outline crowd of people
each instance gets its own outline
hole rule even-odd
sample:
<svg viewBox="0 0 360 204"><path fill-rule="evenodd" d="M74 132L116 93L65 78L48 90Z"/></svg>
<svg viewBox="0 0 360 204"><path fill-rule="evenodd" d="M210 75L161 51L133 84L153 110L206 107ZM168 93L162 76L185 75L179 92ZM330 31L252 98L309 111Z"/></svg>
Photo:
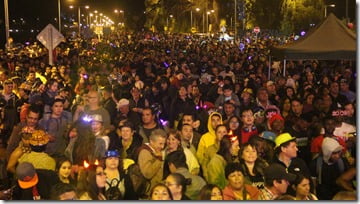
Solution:
<svg viewBox="0 0 360 204"><path fill-rule="evenodd" d="M106 36L100 41L96 39L69 39L54 50L54 65L49 65L47 51L40 45L34 44L19 48L15 46L0 52L0 145L6 149L1 165L0 198L7 200L224 200L346 200L356 199L356 69L354 61L287 60L284 69L282 63L271 57L271 46L287 43L294 40L290 37L276 36L264 31L258 35L248 32L243 33L236 41L219 39L217 35L208 36L143 32L133 33L116 31Z"/></svg>

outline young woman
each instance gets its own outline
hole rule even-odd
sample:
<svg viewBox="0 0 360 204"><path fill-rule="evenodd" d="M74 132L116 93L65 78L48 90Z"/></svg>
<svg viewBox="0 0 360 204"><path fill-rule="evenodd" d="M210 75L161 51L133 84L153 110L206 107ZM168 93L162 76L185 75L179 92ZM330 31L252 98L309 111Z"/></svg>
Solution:
<svg viewBox="0 0 360 204"><path fill-rule="evenodd" d="M218 151L215 156L211 159L207 166L207 168L208 174L207 172L208 180L207 178L208 183L218 185L222 190L225 186L227 182L225 176L225 172L224 170L226 165L231 162L238 162L239 143L238 138L235 136L232 137L224 136L220 143L220 147Z"/></svg>
<svg viewBox="0 0 360 204"><path fill-rule="evenodd" d="M292 186L292 188L295 192L295 195L293 195L297 198L294 200L318 200L318 199L315 195L310 192L310 184L311 180L303 175L299 174L297 178Z"/></svg>
<svg viewBox="0 0 360 204"><path fill-rule="evenodd" d="M148 200L173 200L173 198L170 190L165 184L159 183L152 188L150 192L150 199Z"/></svg>
<svg viewBox="0 0 360 204"><path fill-rule="evenodd" d="M121 195L118 196L116 200L118 200L122 198L125 194L125 187L123 177L124 179L125 173L123 160L120 159L120 155L118 151L114 150L110 150L105 153L105 167L104 172L105 172L107 176L106 181L105 191L106 191L111 187L116 187L118 188ZM108 195L108 199L110 199L109 196ZM116 198L111 198L111 199L115 199ZM133 160L132 163L134 163Z"/></svg>
<svg viewBox="0 0 360 204"><path fill-rule="evenodd" d="M211 184L207 184L201 189L199 197L198 201L199 200L223 200L223 195L222 191L217 185Z"/></svg>
<svg viewBox="0 0 360 204"><path fill-rule="evenodd" d="M178 150L183 151L186 157L186 163L188 166L189 171L194 175L198 175L198 174L200 170L200 166L198 161L194 154L193 154L189 148L183 148L181 142L181 137L179 133L176 130L170 129L168 135L166 142L166 150L165 148L166 155L170 153ZM164 176L168 175L168 173L165 173Z"/></svg>
<svg viewBox="0 0 360 204"><path fill-rule="evenodd" d="M92 132L95 136L95 155L94 155L96 159L101 159L105 153L108 149L110 142L110 138L106 135L105 135L103 123L103 119L101 115L97 114L96 114L94 115L93 115L90 122L91 122L91 128Z"/></svg>
<svg viewBox="0 0 360 204"><path fill-rule="evenodd" d="M104 191L106 183L106 175L102 166L92 164L86 168L86 166L85 165L84 170L80 171L79 177L77 185L78 195L79 200L106 200L106 197L104 195Z"/></svg>
<svg viewBox="0 0 360 204"><path fill-rule="evenodd" d="M191 184L191 179L187 179L181 174L177 173L173 173L169 175L168 175L166 179L165 180L165 184L170 190L174 201L175 200L191 200L185 194L186 190L186 186Z"/></svg>
<svg viewBox="0 0 360 204"><path fill-rule="evenodd" d="M229 133L231 130L232 135L240 135L241 133L241 123L240 118L234 115L235 116L231 116L228 121L227 126Z"/></svg>
<svg viewBox="0 0 360 204"><path fill-rule="evenodd" d="M259 158L258 159L257 151L255 145L253 145L249 143L246 143L241 146L239 154L240 158L240 162L242 169L243 174L245 179L245 183L249 184L260 189L264 187L264 183L263 174L264 169L267 165L267 163L263 160Z"/></svg>
<svg viewBox="0 0 360 204"><path fill-rule="evenodd" d="M71 176L72 163L69 158L64 157L62 157L58 159L56 163L56 167L55 169L58 175L61 182L64 183L71 184L75 186L75 181Z"/></svg>

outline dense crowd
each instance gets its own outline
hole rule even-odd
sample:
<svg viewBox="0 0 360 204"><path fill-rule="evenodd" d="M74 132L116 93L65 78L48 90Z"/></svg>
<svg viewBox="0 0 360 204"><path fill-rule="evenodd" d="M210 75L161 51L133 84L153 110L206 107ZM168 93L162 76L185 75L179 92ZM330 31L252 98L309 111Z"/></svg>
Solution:
<svg viewBox="0 0 360 204"><path fill-rule="evenodd" d="M1 198L16 200L242 200L339 200L356 199L356 70L354 61L287 60L285 65L278 59L271 58L271 46L292 42L292 37L277 36L267 31L258 35L246 31L236 41L220 39L218 35L193 35L181 34L113 32L102 39L67 39L54 50L54 65L48 65L47 50L37 43L22 46L10 44L0 54L0 143L6 150L1 161Z"/></svg>

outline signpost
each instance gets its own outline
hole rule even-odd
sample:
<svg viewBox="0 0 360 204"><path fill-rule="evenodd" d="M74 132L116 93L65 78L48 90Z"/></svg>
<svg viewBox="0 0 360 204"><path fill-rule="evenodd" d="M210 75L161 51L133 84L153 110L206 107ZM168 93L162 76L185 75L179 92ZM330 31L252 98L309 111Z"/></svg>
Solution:
<svg viewBox="0 0 360 204"><path fill-rule="evenodd" d="M53 25L49 24L37 35L37 39L48 49L49 57L49 64L52 65L53 65L53 49L60 43L65 39L64 37Z"/></svg>

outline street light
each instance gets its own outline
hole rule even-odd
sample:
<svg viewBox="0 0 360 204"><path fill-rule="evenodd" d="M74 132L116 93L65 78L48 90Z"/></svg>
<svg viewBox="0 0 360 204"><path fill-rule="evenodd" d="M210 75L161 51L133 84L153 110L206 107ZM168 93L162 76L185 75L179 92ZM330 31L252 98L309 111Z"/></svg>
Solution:
<svg viewBox="0 0 360 204"><path fill-rule="evenodd" d="M168 32L170 30L169 27L169 17L172 18L173 18L173 15L170 14L167 18L166 21Z"/></svg>
<svg viewBox="0 0 360 204"><path fill-rule="evenodd" d="M80 7L82 6L78 6L78 34L80 38L81 35L81 12ZM87 5L84 6L85 9L89 9L90 7ZM72 9L75 7L72 5L68 6Z"/></svg>
<svg viewBox="0 0 360 204"><path fill-rule="evenodd" d="M327 7L333 7L333 8L337 5L333 4L329 4L331 5L325 5L325 9L324 13L325 19L327 16Z"/></svg>
<svg viewBox="0 0 360 204"><path fill-rule="evenodd" d="M207 28L206 29L207 33L209 33L209 15L212 13L209 11L206 12L207 14L206 18L207 16L206 21Z"/></svg>

